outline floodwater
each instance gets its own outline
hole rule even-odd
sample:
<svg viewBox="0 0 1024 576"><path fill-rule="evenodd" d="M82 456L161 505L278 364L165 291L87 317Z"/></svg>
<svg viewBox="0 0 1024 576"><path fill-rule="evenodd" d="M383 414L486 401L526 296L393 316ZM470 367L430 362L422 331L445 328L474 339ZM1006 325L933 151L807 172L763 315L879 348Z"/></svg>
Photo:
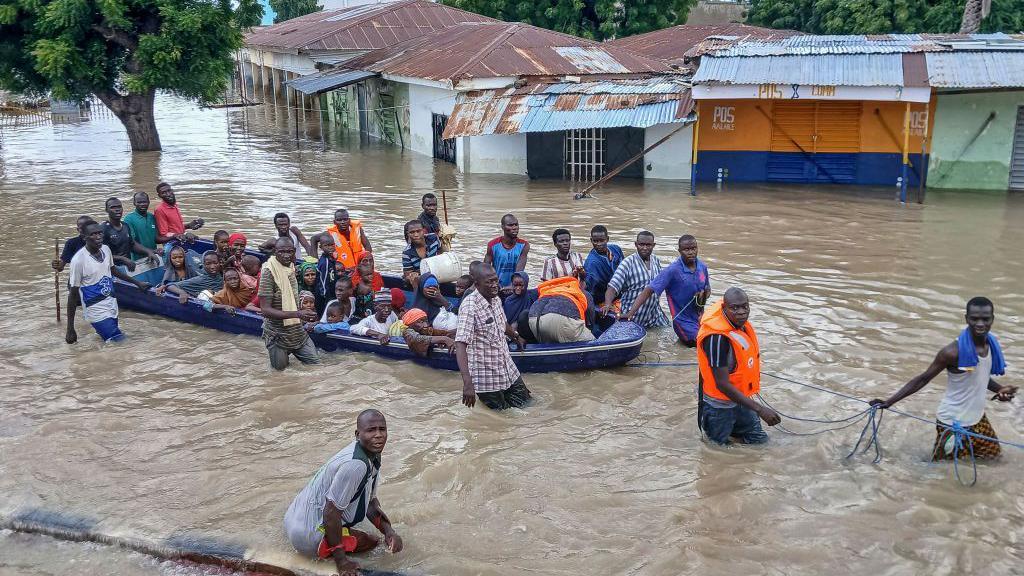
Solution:
<svg viewBox="0 0 1024 576"><path fill-rule="evenodd" d="M268 109L205 110L165 97L158 104L164 152L131 156L116 120L7 129L0 140L1 306L0 517L35 507L95 518L104 533L157 540L173 534L196 534L242 544L280 565L330 571L297 558L282 534L281 519L289 501L318 466L352 438L355 414L370 406L385 411L391 428L379 496L407 546L398 556L377 551L362 560L368 566L420 575L535 574L559 575L1024 573L1024 451L1008 447L1002 462L981 466L976 488L960 487L948 465L927 463L934 428L893 414L882 423L883 462L874 466L869 455L845 461L861 426L804 438L771 431L771 444L758 448L715 449L704 444L695 425L694 368L671 366L526 376L538 400L530 409L499 414L461 406L459 375L353 354L328 355L321 365L270 373L262 341L123 311L127 343L104 347L80 318L80 343L68 347L55 320L51 260L54 237L67 238L79 213L101 217L104 198L173 182L186 218L205 217L207 235L218 228L269 238L273 213L285 209L308 234L323 228L340 205L364 221L382 270L399 269L402 223L418 214L420 194L445 188L459 252L476 258L504 212L515 211L534 246L529 271L538 273L553 228L566 225L583 243L592 224L604 223L629 253L636 230L654 230L663 261L673 258L673 238L685 232L696 234L717 295L732 284L749 290L766 369L862 398L886 395L922 369L961 329L964 300L981 293L997 302L997 332L1013 369L1023 365L1024 197L998 193L929 191L926 205L899 206L890 190L734 187L690 197L680 184L628 183L606 187L595 200L573 201L566 183L458 174L453 167L391 147L334 136L325 153L315 124L296 126ZM103 547L0 531L0 574L221 574ZM764 396L789 415L839 419L864 408L861 404L768 378ZM1003 439L1022 442L1024 418L1018 401L989 406L988 416ZM665 329L648 335L644 359L680 362L695 360ZM942 376L900 408L931 419L945 382ZM824 426L788 421L789 430L814 431ZM1005 381L1023 383L1015 370Z"/></svg>

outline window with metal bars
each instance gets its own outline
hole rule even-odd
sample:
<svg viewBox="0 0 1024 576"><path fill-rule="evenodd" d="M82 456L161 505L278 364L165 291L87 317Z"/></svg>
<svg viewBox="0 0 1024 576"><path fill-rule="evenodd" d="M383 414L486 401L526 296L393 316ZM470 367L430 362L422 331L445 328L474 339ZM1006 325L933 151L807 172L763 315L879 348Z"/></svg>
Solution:
<svg viewBox="0 0 1024 576"><path fill-rule="evenodd" d="M603 128L589 128L587 129L575 129L566 131L565 140L565 160L564 177L572 181L595 181L605 174L605 161L606 143Z"/></svg>

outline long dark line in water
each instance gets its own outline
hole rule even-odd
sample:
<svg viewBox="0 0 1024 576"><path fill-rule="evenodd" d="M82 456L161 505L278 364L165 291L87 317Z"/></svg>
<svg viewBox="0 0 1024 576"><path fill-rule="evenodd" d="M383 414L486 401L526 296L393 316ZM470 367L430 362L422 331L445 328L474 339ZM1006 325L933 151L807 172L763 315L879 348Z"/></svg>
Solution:
<svg viewBox="0 0 1024 576"><path fill-rule="evenodd" d="M187 535L172 536L161 542L129 537L122 537L105 534L95 529L97 522L90 518L40 509L30 509L0 521L0 528L22 533L48 536L56 539L74 542L91 542L129 550L163 560L184 561L225 568L241 572L255 572L277 576L305 576L313 574L245 558L246 548L241 545L206 537ZM370 570L359 570L363 576L400 576L394 573Z"/></svg>

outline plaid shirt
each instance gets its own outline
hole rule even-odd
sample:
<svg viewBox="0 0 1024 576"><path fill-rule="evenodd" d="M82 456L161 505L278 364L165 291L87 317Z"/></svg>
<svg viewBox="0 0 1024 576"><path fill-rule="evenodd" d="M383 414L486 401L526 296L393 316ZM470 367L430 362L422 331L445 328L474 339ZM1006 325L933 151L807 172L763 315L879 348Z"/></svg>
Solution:
<svg viewBox="0 0 1024 576"><path fill-rule="evenodd" d="M507 389L520 378L520 374L512 359L505 336L506 320L500 299L496 297L489 302L478 291L474 291L462 300L459 310L456 341L467 344L468 369L476 392L493 392Z"/></svg>

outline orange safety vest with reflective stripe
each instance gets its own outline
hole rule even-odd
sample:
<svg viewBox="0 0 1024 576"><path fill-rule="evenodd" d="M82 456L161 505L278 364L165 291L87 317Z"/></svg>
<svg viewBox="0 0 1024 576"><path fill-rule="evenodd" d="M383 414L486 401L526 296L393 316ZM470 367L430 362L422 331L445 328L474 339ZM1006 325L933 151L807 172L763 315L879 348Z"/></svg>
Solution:
<svg viewBox="0 0 1024 576"><path fill-rule="evenodd" d="M722 299L706 309L702 317L696 343L699 369L702 380L703 394L724 401L732 401L718 389L709 360L703 346L703 342L709 335L720 334L729 338L736 361L736 369L728 375L730 383L745 396L750 397L758 393L760 388L760 359L758 339L749 319L740 330L735 328L724 314Z"/></svg>
<svg viewBox="0 0 1024 576"><path fill-rule="evenodd" d="M588 305L587 299L580 286L579 280L572 276L556 278L542 282L537 286L538 294L538 299L553 296L564 296L570 299L576 306L580 314L580 319L585 321L586 317L585 313Z"/></svg>
<svg viewBox="0 0 1024 576"><path fill-rule="evenodd" d="M362 238L362 226L360 221L352 219L349 226L349 233L347 237L340 232L336 224L330 226L327 231L334 240L335 248L335 259L340 262L347 268L353 268L358 264L355 261L355 256L364 250L361 242Z"/></svg>

